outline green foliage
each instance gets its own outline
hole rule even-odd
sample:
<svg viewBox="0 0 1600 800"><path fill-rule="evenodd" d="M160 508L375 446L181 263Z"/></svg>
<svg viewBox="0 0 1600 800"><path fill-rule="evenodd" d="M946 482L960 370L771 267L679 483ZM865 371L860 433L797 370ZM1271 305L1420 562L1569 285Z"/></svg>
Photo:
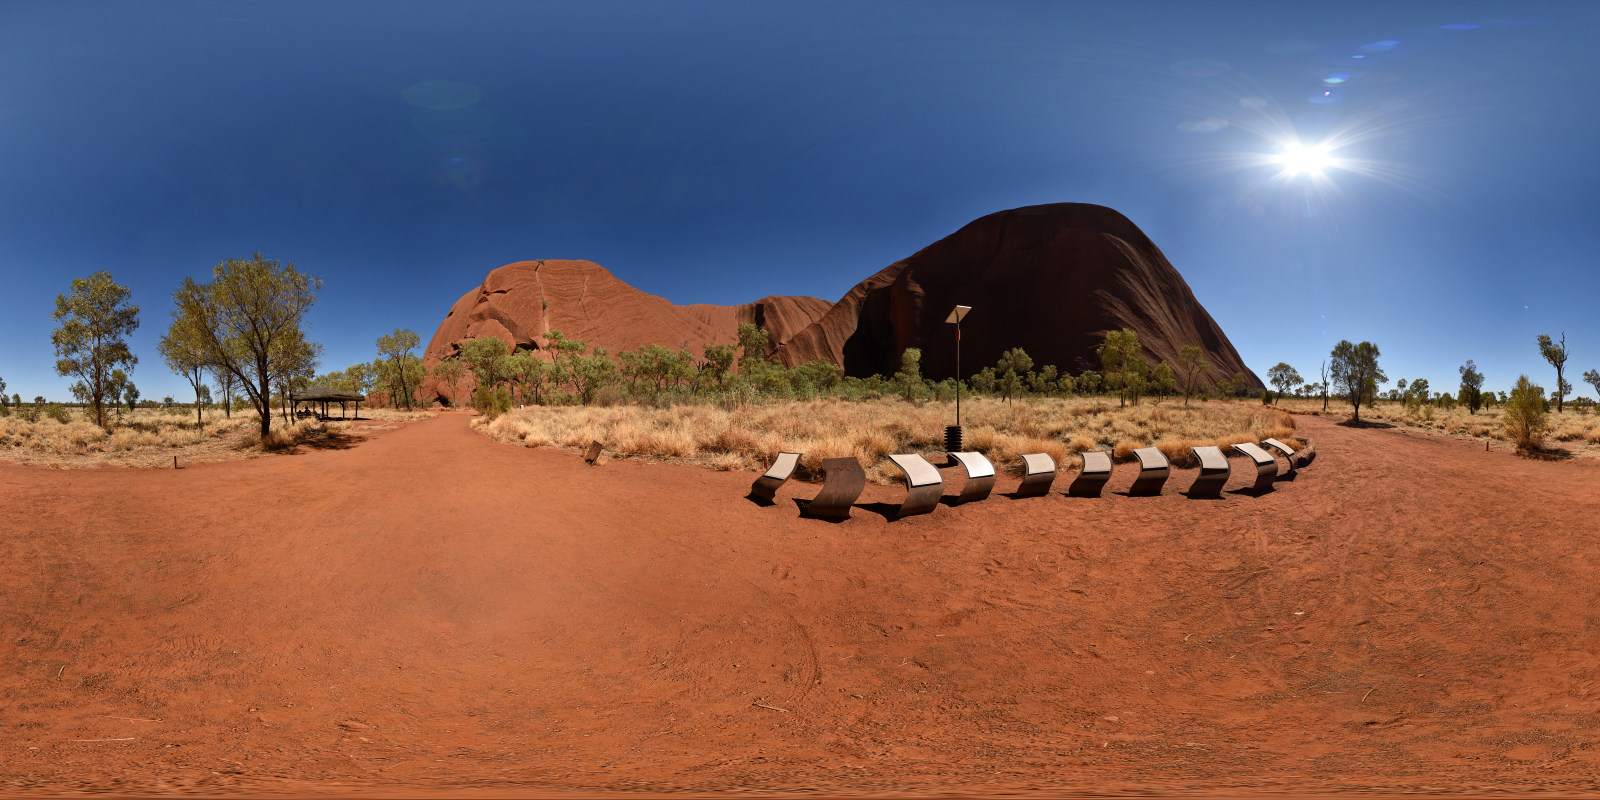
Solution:
<svg viewBox="0 0 1600 800"><path fill-rule="evenodd" d="M1184 395L1186 406L1190 397L1200 390L1201 383L1212 367L1200 347L1195 345L1181 346L1179 353L1179 363L1177 372Z"/></svg>
<svg viewBox="0 0 1600 800"><path fill-rule="evenodd" d="M1354 344L1347 340L1343 340L1336 345L1331 354L1331 371L1334 384L1353 406L1355 420L1359 422L1359 408L1364 404L1370 404L1377 394L1379 385L1388 380L1377 363L1380 353L1378 347L1369 342Z"/></svg>
<svg viewBox="0 0 1600 800"><path fill-rule="evenodd" d="M1107 388L1119 392L1120 405L1125 406L1130 401L1136 403L1145 390L1150 370L1149 363L1143 355L1142 347L1135 332L1129 329L1117 331L1107 331L1104 343L1096 349L1100 358Z"/></svg>
<svg viewBox="0 0 1600 800"><path fill-rule="evenodd" d="M187 278L175 295L174 325L180 320L196 334L202 361L216 369L224 369L234 374L260 417L260 434L264 439L270 431L272 386L275 381L281 389L313 374L320 347L306 341L301 326L305 314L314 303L322 280L299 272L293 263L281 264L256 253L249 259L230 259L215 265L209 285Z"/></svg>
<svg viewBox="0 0 1600 800"><path fill-rule="evenodd" d="M1582 377L1584 381L1594 387L1598 396L1600 396L1600 371L1591 369L1583 373Z"/></svg>
<svg viewBox="0 0 1600 800"><path fill-rule="evenodd" d="M905 398L908 402L913 402L924 388L924 381L921 374L920 365L921 352L920 348L908 347L901 353L901 369L894 376L896 383L900 385Z"/></svg>
<svg viewBox="0 0 1600 800"><path fill-rule="evenodd" d="M475 389L473 399L474 405L486 419L491 420L510 410L512 403L510 391L502 386L491 387L487 385L480 385Z"/></svg>
<svg viewBox="0 0 1600 800"><path fill-rule="evenodd" d="M765 361L767 357L768 337L766 332L752 323L741 323L737 330L737 339L741 353L738 360L738 368L740 373L749 374L750 369L749 364Z"/></svg>
<svg viewBox="0 0 1600 800"><path fill-rule="evenodd" d="M1152 369L1149 381L1150 388L1159 396L1163 398L1174 391L1176 387L1176 378L1174 369L1170 363L1162 361Z"/></svg>
<svg viewBox="0 0 1600 800"><path fill-rule="evenodd" d="M412 407L413 396L425 374L423 365L413 352L420 342L419 335L408 329L396 329L391 334L379 337L376 342L380 360L386 364L382 377L392 388L392 393L397 399L397 406L401 401L409 411Z"/></svg>
<svg viewBox="0 0 1600 800"><path fill-rule="evenodd" d="M1268 370L1269 383L1278 389L1280 396L1292 387L1302 383L1303 379L1293 367L1284 362L1280 362Z"/></svg>
<svg viewBox="0 0 1600 800"><path fill-rule="evenodd" d="M991 394L995 392L997 384L997 376L994 367L985 367L971 377L970 382L973 391L986 394Z"/></svg>
<svg viewBox="0 0 1600 800"><path fill-rule="evenodd" d="M459 360L450 359L441 362L435 366L432 372L432 376L439 385L449 387L449 401L452 406L459 405L460 385L466 374L466 369Z"/></svg>
<svg viewBox="0 0 1600 800"><path fill-rule="evenodd" d="M1505 405L1503 420L1507 434L1521 452L1535 452L1543 447L1543 439L1548 426L1548 411L1543 388L1533 383L1524 375L1519 377Z"/></svg>
<svg viewBox="0 0 1600 800"><path fill-rule="evenodd" d="M1477 370L1475 362L1469 359L1466 363L1459 368L1460 380L1459 401L1469 409L1469 414L1475 414L1483 404L1483 394L1481 387L1484 380L1483 374Z"/></svg>
<svg viewBox="0 0 1600 800"><path fill-rule="evenodd" d="M499 384L505 377L508 370L506 360L510 354L505 342L497 337L490 336L469 340L462 343L459 352L460 357L474 373L479 385L492 387ZM554 331L550 334L557 341L561 341L561 332Z"/></svg>
<svg viewBox="0 0 1600 800"><path fill-rule="evenodd" d="M1570 384L1563 377L1565 363L1568 359L1568 353L1565 346L1564 331L1559 342L1553 342L1550 336L1542 334L1538 336L1538 343L1541 356L1556 369L1557 377L1557 388L1555 392L1557 407L1557 413L1561 413L1565 395L1571 392Z"/></svg>
<svg viewBox="0 0 1600 800"><path fill-rule="evenodd" d="M87 278L72 280L70 294L58 295L52 317L59 325L50 337L58 359L55 366L58 375L78 377L70 389L78 401L92 405L97 425L104 427L104 402L110 398L108 390L112 371L123 366L130 370L139 361L131 352L125 338L139 327L138 307L129 304L130 290L114 282L109 272L99 271Z"/></svg>
<svg viewBox="0 0 1600 800"><path fill-rule="evenodd" d="M1001 354L995 368L996 382L996 389L1002 393L1008 403L1024 388L1024 374L1032 368L1034 361L1022 348L1013 348Z"/></svg>
<svg viewBox="0 0 1600 800"><path fill-rule="evenodd" d="M175 313L168 331L158 342L158 351L169 369L183 377L189 382L197 397L197 424L203 426L203 419L198 404L199 393L204 386L204 370L209 366L206 362L202 336L192 328L193 320Z"/></svg>
<svg viewBox="0 0 1600 800"><path fill-rule="evenodd" d="M704 359L700 362L703 373L709 378L716 381L718 389L723 389L726 378L734 362L737 346L730 344L708 345L704 350Z"/></svg>
<svg viewBox="0 0 1600 800"><path fill-rule="evenodd" d="M43 412L45 417L53 419L57 422L64 425L71 422L71 413L67 408L59 404L51 403L44 407Z"/></svg>

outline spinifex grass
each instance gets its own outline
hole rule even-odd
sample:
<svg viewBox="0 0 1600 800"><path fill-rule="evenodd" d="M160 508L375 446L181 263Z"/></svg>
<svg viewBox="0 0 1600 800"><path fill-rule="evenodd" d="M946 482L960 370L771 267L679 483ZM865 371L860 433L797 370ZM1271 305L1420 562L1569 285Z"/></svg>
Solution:
<svg viewBox="0 0 1600 800"><path fill-rule="evenodd" d="M931 402L918 406L894 398L854 402L830 398L726 408L695 404L658 408L628 405L605 407L533 407L512 411L490 422L475 418L473 425L499 441L536 446L582 447L594 439L604 442L608 454L680 461L731 470L764 470L781 451L802 452L800 477L818 476L823 458L856 456L874 482L889 483L899 478L885 458L890 453L920 452L942 462L944 427L954 422L953 403ZM1028 399L1009 404L987 397L962 400L965 448L983 452L1002 470L1019 473L1022 453L1048 452L1063 469L1078 465L1077 453L1110 449L1118 460L1128 460L1134 448L1155 445L1178 466L1193 466L1192 446L1227 445L1270 437L1289 439L1295 431L1291 415L1250 403L1195 402L1187 407L1172 401L1119 408L1113 399Z"/></svg>
<svg viewBox="0 0 1600 800"><path fill-rule="evenodd" d="M31 422L16 414L0 418L0 458L17 462L63 468L91 467L104 464L128 466L169 466L175 454L184 462L215 461L247 458L344 430L344 423L303 419L287 424L276 414L265 447L259 435L259 418L253 410L235 411L231 418L216 410L204 412L204 425L198 424L193 410L141 409L107 413L108 431L97 426L79 410L72 410L70 422L62 423L43 415ZM413 412L362 408L362 419L398 420L432 416L431 412Z"/></svg>

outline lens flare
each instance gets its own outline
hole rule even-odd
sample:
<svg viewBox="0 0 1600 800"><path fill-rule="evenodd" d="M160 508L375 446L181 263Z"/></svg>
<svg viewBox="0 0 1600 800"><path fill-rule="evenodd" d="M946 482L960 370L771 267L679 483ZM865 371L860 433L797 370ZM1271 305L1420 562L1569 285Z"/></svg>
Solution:
<svg viewBox="0 0 1600 800"><path fill-rule="evenodd" d="M1295 140L1284 144L1282 153L1273 160L1283 166L1286 177L1304 174L1316 176L1322 175L1325 169L1336 165L1337 160L1329 155L1329 148L1326 142L1313 145L1306 145Z"/></svg>

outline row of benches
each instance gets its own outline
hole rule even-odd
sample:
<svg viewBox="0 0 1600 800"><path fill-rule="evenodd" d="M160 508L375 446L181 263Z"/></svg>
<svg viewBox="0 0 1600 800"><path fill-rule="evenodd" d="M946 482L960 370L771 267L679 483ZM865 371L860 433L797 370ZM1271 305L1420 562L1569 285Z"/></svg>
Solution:
<svg viewBox="0 0 1600 800"><path fill-rule="evenodd" d="M866 475L855 456L822 460L825 479L822 489L805 508L806 515L841 519L849 517L850 509L865 487ZM943 495L943 479L938 469L919 454L895 454L888 457L904 474L908 493L896 516L903 517L932 512ZM1191 447L1200 462L1201 472L1188 492L1190 498L1218 498L1231 473L1230 461L1218 446ZM997 477L992 463L979 452L948 453L965 471L967 480L955 502L959 504L987 498ZM1135 449L1141 470L1128 493L1133 496L1158 495L1170 474L1170 461L1157 447ZM1023 454L1023 478L1015 493L1018 498L1048 494L1057 474L1057 464L1047 453ZM1108 452L1083 452L1084 467L1067 491L1069 496L1098 497L1111 476L1112 461ZM771 468L751 485L750 500L771 505L778 490L793 474L801 454L781 452ZM1254 443L1231 445L1239 453L1251 459L1258 472L1252 488L1258 492L1270 488L1279 471L1275 456ZM1312 444L1298 452L1272 437L1262 443L1283 454L1288 463L1288 475L1315 457Z"/></svg>

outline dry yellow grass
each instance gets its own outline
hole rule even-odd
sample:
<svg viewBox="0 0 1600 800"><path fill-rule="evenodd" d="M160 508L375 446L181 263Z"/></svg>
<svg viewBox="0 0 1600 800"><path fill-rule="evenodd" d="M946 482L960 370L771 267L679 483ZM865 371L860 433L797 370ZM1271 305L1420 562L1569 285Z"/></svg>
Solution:
<svg viewBox="0 0 1600 800"><path fill-rule="evenodd" d="M534 407L512 411L492 421L476 418L472 425L498 441L536 447L557 446L579 448L596 439L605 443L607 454L694 463L727 470L764 470L780 451L802 452L800 478L817 478L824 458L854 456L861 460L871 481L887 484L899 480L899 472L885 460L889 453L919 452L941 462L944 428L954 420L953 403L932 402L919 407L894 399L856 402L826 398L728 409L706 405L682 405L664 409L635 406L591 407ZM999 469L1019 473L1022 453L1048 452L1064 470L1080 463L1077 453L1111 448L1119 460L1129 460L1132 448L1156 445L1178 466L1193 466L1192 446L1223 445L1272 437L1292 439L1294 428L1291 415L1247 403L1144 404L1123 409L1104 399L1033 399L1010 404L986 398L962 401L966 448L986 453Z"/></svg>
<svg viewBox="0 0 1600 800"><path fill-rule="evenodd" d="M106 465L129 466L170 466L174 455L185 463L231 460L255 457L276 449L345 431L346 424L336 420L323 424L307 418L286 426L277 416L265 448L259 438L259 418L253 410L235 412L230 419L218 410L205 413L203 428L197 424L193 411L142 409L107 416L112 429L109 433L88 420L80 410L72 410L73 420L64 424L46 417L31 423L14 414L0 419L0 459L64 469ZM433 412L362 409L362 419L397 421L434 416Z"/></svg>
<svg viewBox="0 0 1600 800"><path fill-rule="evenodd" d="M1499 406L1482 408L1474 415L1461 405L1449 409L1426 406L1414 409L1398 402L1384 401L1372 408L1362 407L1361 416L1362 420L1466 439L1501 442L1510 447L1512 443L1505 429L1503 409ZM1569 405L1563 413L1556 414L1553 407L1548 417L1550 426L1546 441L1561 443L1577 455L1600 457L1600 413ZM1283 400L1279 405L1292 413L1322 413L1320 400ZM1350 414L1350 405L1331 400L1327 415L1347 418Z"/></svg>

